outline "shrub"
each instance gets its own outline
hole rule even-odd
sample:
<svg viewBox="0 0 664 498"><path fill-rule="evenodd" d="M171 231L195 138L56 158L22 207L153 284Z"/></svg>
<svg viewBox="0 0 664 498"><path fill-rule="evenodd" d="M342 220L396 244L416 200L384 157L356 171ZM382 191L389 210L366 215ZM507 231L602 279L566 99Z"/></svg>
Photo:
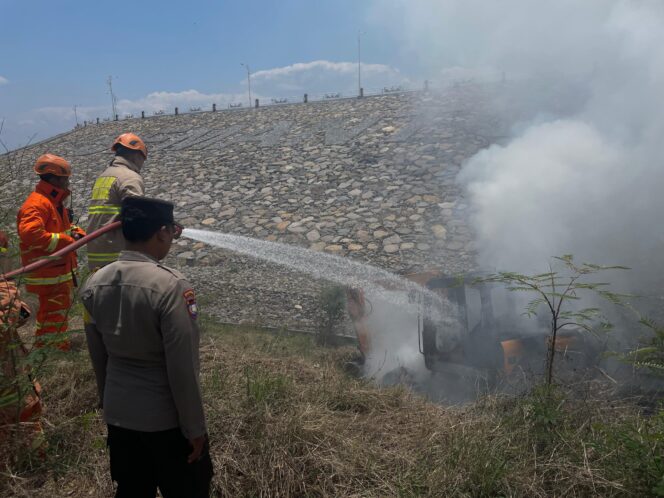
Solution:
<svg viewBox="0 0 664 498"><path fill-rule="evenodd" d="M331 285L323 288L319 296L320 317L320 321L317 333L317 341L321 344L329 344L332 336L338 334L340 325L344 317L346 302L346 295L343 286Z"/></svg>

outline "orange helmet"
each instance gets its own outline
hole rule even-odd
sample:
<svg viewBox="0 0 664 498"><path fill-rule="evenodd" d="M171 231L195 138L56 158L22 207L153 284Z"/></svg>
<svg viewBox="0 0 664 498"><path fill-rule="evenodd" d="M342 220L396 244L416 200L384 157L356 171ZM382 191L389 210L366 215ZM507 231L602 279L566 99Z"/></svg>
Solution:
<svg viewBox="0 0 664 498"><path fill-rule="evenodd" d="M141 152L145 159L147 159L147 148L144 142L136 134L130 133L124 133L116 138L111 148L114 152L119 144L129 149L136 150Z"/></svg>
<svg viewBox="0 0 664 498"><path fill-rule="evenodd" d="M40 156L36 161L34 165L34 170L37 175L52 174L56 176L67 177L71 177L71 167L69 162L63 158L53 154L47 153Z"/></svg>

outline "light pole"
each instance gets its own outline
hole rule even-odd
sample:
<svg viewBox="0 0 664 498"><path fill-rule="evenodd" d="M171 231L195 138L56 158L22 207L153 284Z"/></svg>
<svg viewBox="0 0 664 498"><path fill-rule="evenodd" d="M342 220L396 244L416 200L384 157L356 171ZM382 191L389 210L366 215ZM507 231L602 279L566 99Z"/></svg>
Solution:
<svg viewBox="0 0 664 498"><path fill-rule="evenodd" d="M358 37L357 35L358 45L358 96L360 96L362 92L361 88L361 36L365 34L365 32L358 31Z"/></svg>
<svg viewBox="0 0 664 498"><path fill-rule="evenodd" d="M73 109L75 116L76 127L78 127L77 109L77 105L75 105L74 104Z"/></svg>
<svg viewBox="0 0 664 498"><path fill-rule="evenodd" d="M112 113L111 120L115 119L117 112L116 106L117 100L112 88L112 76L109 76L107 82L109 88L109 92L111 97L112 105Z"/></svg>
<svg viewBox="0 0 664 498"><path fill-rule="evenodd" d="M251 92L250 79L250 69L248 65L243 63L240 65L245 67L247 71L248 90L249 102L249 108L253 107L252 106Z"/></svg>

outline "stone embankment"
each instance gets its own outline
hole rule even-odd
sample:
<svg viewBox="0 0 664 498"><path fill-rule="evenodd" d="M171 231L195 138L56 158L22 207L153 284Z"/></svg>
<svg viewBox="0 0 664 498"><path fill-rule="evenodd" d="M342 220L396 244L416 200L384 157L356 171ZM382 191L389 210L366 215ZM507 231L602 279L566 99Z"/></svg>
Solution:
<svg viewBox="0 0 664 498"><path fill-rule="evenodd" d="M173 200L178 219L187 227L235 234L332 253L399 273L438 268L452 274L473 268L473 237L467 223L469 208L455 179L463 161L500 138L499 126L484 103L486 92L469 84L440 93L413 93L254 109L161 116L92 125L0 158L19 167L14 179L1 186L0 197L17 203L34 184L30 166L36 155L49 150L73 161L73 207L85 227L87 202L94 179L110 160L109 146L119 133L132 130L146 140L150 155L143 171L148 195ZM320 283L304 275L184 238L175 245L169 262L182 266L196 284L207 309L221 319L231 322L250 322L310 330L315 328L316 300Z"/></svg>

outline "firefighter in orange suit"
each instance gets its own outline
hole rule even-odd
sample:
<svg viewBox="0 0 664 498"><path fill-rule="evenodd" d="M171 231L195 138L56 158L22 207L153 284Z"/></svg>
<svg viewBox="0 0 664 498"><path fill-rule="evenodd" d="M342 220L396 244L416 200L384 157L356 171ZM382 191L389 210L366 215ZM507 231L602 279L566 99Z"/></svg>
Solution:
<svg viewBox="0 0 664 498"><path fill-rule="evenodd" d="M84 231L71 223L64 201L71 194L68 189L72 166L63 158L52 154L44 154L36 160L33 171L41 178L34 191L30 194L18 212L17 221L21 257L23 266L46 257L71 244L77 239L85 235ZM36 335L63 334L67 331L68 323L67 317L72 303L71 298L77 264L76 254L72 252L42 269L27 274L24 280L27 291L36 294L39 299L39 309L37 314ZM53 342L59 348L65 351L69 350L69 340L62 337L52 336L48 341L37 341L36 345L40 347L49 342Z"/></svg>

